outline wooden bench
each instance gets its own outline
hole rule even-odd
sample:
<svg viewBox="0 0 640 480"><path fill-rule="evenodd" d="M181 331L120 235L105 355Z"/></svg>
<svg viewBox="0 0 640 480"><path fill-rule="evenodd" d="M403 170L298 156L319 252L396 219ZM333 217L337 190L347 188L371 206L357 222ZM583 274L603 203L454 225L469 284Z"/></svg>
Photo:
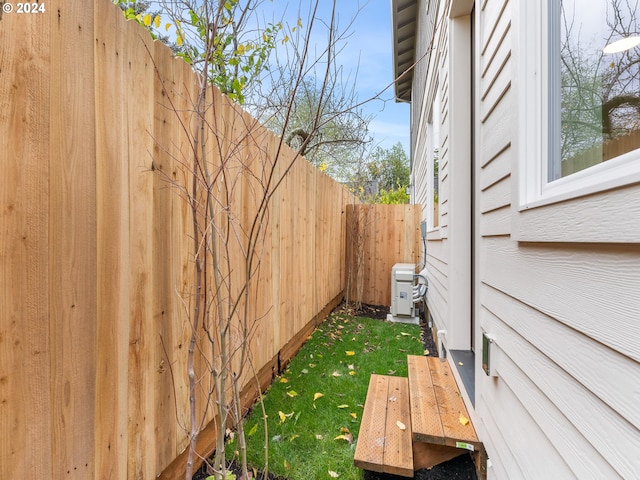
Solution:
<svg viewBox="0 0 640 480"><path fill-rule="evenodd" d="M416 450L415 468L428 468L460 455L462 450L470 451L474 458L479 478L486 478L486 461L484 447L478 438L452 372L447 362L442 362L438 357L408 356L408 370L410 389L410 404L413 429L411 437L422 453L420 456Z"/></svg>
<svg viewBox="0 0 640 480"><path fill-rule="evenodd" d="M428 468L470 451L474 457L479 478L486 478L486 460L484 448L478 438L448 363L434 357L408 356L408 378L372 374L365 403L359 435L354 456L354 463L357 467L373 471L411 477L419 468Z"/></svg>
<svg viewBox="0 0 640 480"><path fill-rule="evenodd" d="M408 378L371 374L361 425L354 456L354 463L357 467L367 470L410 477L414 474L412 447L412 436L409 397Z"/></svg>

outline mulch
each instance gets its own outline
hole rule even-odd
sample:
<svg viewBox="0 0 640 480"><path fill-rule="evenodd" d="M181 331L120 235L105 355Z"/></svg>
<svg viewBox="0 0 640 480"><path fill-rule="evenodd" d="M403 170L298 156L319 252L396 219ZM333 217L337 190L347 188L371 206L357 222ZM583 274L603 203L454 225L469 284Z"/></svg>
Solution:
<svg viewBox="0 0 640 480"><path fill-rule="evenodd" d="M470 454L466 453L446 462L437 465L430 469L420 469L415 472L413 480L477 480L474 462ZM335 313L346 314L354 316L361 316L374 319L386 320L389 311L389 307L364 304L360 309L347 308L343 303L337 308ZM429 356L437 356L437 349L426 323L421 323L423 345L425 350L429 352ZM364 480L412 480L408 477L404 477L368 471L364 471ZM205 465L193 476L193 480L205 480L208 476ZM265 480L304 480L302 479L290 479L277 476L269 473ZM237 474L237 478L240 479L240 473L235 465L231 465L231 470ZM263 475L259 472L256 479L264 479Z"/></svg>

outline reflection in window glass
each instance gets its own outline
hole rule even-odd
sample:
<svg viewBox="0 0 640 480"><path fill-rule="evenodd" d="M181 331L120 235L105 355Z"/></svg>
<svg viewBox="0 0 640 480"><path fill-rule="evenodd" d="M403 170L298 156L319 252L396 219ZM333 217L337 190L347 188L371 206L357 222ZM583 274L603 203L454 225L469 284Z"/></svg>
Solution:
<svg viewBox="0 0 640 480"><path fill-rule="evenodd" d="M553 129L549 170L550 181L576 172L636 149L640 147L640 23L635 1L620 0L549 0L555 20L550 43L556 50L551 52L550 124ZM553 94L559 90L559 98Z"/></svg>

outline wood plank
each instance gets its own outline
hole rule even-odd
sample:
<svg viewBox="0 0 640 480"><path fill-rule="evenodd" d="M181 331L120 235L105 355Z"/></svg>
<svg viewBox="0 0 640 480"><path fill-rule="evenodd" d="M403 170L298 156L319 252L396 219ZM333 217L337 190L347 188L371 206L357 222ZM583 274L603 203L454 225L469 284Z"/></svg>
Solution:
<svg viewBox="0 0 640 480"><path fill-rule="evenodd" d="M123 99L123 14L117 7L107 2L96 2L96 17L101 20L95 24L96 48L95 52L96 90L96 122L109 128L96 128L96 194L97 246L97 290L98 294L97 313L97 356L95 412L96 430L95 434L96 478L127 478L127 433L128 415L127 400L128 390L127 381L129 306L129 253L128 220L129 200L128 163L126 142L127 136L123 102L115 99Z"/></svg>
<svg viewBox="0 0 640 480"><path fill-rule="evenodd" d="M439 412L429 366L425 356L409 355L407 359L408 363L408 374L410 389L410 399L413 439L417 441L436 443L441 443L441 439L444 435L442 423L437 412Z"/></svg>
<svg viewBox="0 0 640 480"><path fill-rule="evenodd" d="M154 74L151 60L143 42L152 50L151 38L134 22L125 22L125 65L128 64L126 90L131 98L136 98L135 102L125 102L128 134L129 186L129 273L130 303L129 307L128 396L129 421L128 426L128 477L147 478L155 476L156 446L154 439L154 418L153 377L157 374L152 355L153 344L158 341L153 318L153 257L152 253L153 225L153 182L152 161L149 154L153 149L153 142L150 133L153 123L154 100L152 94Z"/></svg>
<svg viewBox="0 0 640 480"><path fill-rule="evenodd" d="M0 437L0 478L53 478L52 471L51 405L49 349L50 338L49 309L49 229L50 87L50 15L8 15L0 16L0 119L0 161L3 171L0 181Z"/></svg>
<svg viewBox="0 0 640 480"><path fill-rule="evenodd" d="M54 462L51 478L81 479L94 478L95 472L94 430L95 422L96 318L97 311L96 272L96 150L95 142L94 2L70 2L58 0L46 4L51 21L50 146L50 223L49 236L50 246L49 269L50 317L51 399L52 457Z"/></svg>
<svg viewBox="0 0 640 480"><path fill-rule="evenodd" d="M354 466L364 469L379 472L383 472L387 403L387 396L389 389L389 377L384 375L372 374L370 380L359 433L354 456Z"/></svg>
<svg viewBox="0 0 640 480"><path fill-rule="evenodd" d="M453 375L447 362L441 362L439 358L435 357L423 357L427 359L430 370L440 417L442 421L444 444L452 446L456 446L456 442L464 442L479 446L479 441L467 410L465 406ZM461 415L470 420L465 426L460 420Z"/></svg>
<svg viewBox="0 0 640 480"><path fill-rule="evenodd" d="M172 360L166 357L163 347L167 348L174 343L173 325L176 318L172 315L177 301L173 279L177 277L172 259L179 255L176 244L171 243L172 217L173 202L182 201L172 187L175 152L176 113L171 111L167 97L174 88L175 69L176 61L162 42L153 42L152 47L156 69L162 74L162 80L155 71L153 77L154 96L153 147L153 234L149 239L152 252L153 303L152 308L154 335L149 346L151 362L154 367L154 374L152 378L154 437L148 440L153 441L156 449L154 475L163 470L176 454L177 423L175 417L175 407L173 393L174 386L167 364Z"/></svg>
<svg viewBox="0 0 640 480"><path fill-rule="evenodd" d="M383 469L385 473L410 477L414 475L410 409L409 402L409 386L407 378L391 376L389 380L387 400L386 428L385 432ZM397 422L404 424L404 430Z"/></svg>

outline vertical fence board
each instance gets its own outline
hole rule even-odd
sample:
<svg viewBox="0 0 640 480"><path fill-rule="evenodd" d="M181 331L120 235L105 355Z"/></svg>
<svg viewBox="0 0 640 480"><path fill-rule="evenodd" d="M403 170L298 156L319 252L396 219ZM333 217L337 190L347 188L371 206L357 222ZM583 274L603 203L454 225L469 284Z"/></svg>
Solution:
<svg viewBox="0 0 640 480"><path fill-rule="evenodd" d="M149 36L138 28L135 22L127 22L125 28L126 69L127 73L126 92L127 135L130 188L129 192L130 212L129 227L130 249L129 269L130 273L130 297L129 354L128 361L129 375L128 478L148 478L154 475L156 444L154 437L154 378L155 368L153 355L158 337L153 324L153 234L154 178L151 159L154 103L154 72L152 62L148 51L153 49Z"/></svg>
<svg viewBox="0 0 640 480"><path fill-rule="evenodd" d="M123 71L123 25L119 20L122 15L115 5L96 1L95 19L96 39L96 125L103 128L96 128L97 238L97 291L98 295L97 312L97 327L96 410L95 452L96 456L96 478L112 479L127 478L127 451L126 447L128 415L127 394L127 374L129 291L129 234L129 192L126 141L127 135L123 102L113 100L123 97L127 91L122 87Z"/></svg>
<svg viewBox="0 0 640 480"><path fill-rule="evenodd" d="M51 53L51 96L50 178L50 234L49 279L50 297L52 430L53 435L52 456L56 460L51 477L87 479L94 476L94 414L96 327L96 237L95 204L96 192L94 84L94 54L93 3L76 3L59 1L46 4L52 20Z"/></svg>
<svg viewBox="0 0 640 480"><path fill-rule="evenodd" d="M164 469L164 459L173 457L176 451L176 437L175 406L173 400L173 384L169 370L170 358L166 357L165 350L173 344L174 305L177 300L172 279L176 278L175 263L167 260L180 256L180 252L172 242L171 232L175 229L173 222L173 200L177 193L173 188L175 147L172 143L175 136L175 115L168 101L168 95L175 90L175 59L166 53L167 47L160 42L154 42L153 91L154 112L153 125L153 213L152 261L153 281L152 331L154 335L150 337L150 352L154 366L153 377L154 432L163 432L162 436L156 433L154 473Z"/></svg>
<svg viewBox="0 0 640 480"><path fill-rule="evenodd" d="M0 18L0 149L0 161L3 171L0 181L0 437L0 478L51 478L52 462L49 343L50 334L49 321L48 241L49 185L49 60L50 17L43 15L5 15Z"/></svg>

